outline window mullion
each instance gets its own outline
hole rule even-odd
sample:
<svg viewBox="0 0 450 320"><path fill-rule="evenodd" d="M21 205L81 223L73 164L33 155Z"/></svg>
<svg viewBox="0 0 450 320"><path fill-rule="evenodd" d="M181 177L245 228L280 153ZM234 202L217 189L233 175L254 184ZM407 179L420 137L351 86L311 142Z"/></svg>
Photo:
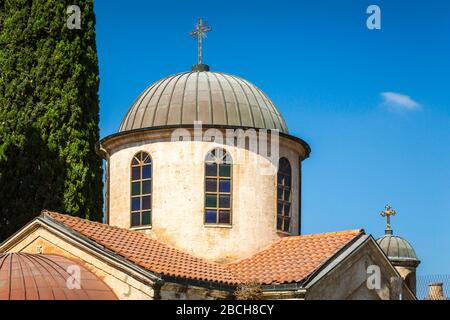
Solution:
<svg viewBox="0 0 450 320"><path fill-rule="evenodd" d="M144 225L143 224L143 219L142 215L143 209L143 191L142 187L143 175L143 156L141 153L140 171L140 226Z"/></svg>

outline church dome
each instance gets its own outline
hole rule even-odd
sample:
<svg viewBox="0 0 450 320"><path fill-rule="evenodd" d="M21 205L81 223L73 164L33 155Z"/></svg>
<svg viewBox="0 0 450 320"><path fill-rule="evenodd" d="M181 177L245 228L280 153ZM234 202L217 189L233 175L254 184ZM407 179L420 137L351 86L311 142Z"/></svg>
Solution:
<svg viewBox="0 0 450 320"><path fill-rule="evenodd" d="M120 132L143 128L180 126L185 125L193 125L195 121L201 121L204 126L218 126L245 127L269 129L277 129L284 133L289 133L284 120L273 103L264 92L248 81L233 75L205 70L195 70L172 75L159 80L152 84L143 91L129 109L120 126Z"/></svg>
<svg viewBox="0 0 450 320"><path fill-rule="evenodd" d="M391 234L385 234L377 240L377 242L383 251L388 257L393 262L419 261L414 249L408 241L398 236L395 236Z"/></svg>

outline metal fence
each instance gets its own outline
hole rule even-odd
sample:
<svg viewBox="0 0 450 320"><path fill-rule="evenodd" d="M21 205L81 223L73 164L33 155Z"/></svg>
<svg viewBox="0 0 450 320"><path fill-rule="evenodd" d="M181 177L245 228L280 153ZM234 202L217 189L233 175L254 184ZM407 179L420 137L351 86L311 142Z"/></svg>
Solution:
<svg viewBox="0 0 450 320"><path fill-rule="evenodd" d="M416 293L418 299L423 300L427 298L429 294L429 284L438 284L442 283L442 289L443 287L442 293L445 298L450 299L450 275L420 275L422 276L417 276L417 280ZM435 287L431 290L432 294L432 298L436 298L440 295L439 291L440 291L439 287ZM439 290L433 290L437 288Z"/></svg>

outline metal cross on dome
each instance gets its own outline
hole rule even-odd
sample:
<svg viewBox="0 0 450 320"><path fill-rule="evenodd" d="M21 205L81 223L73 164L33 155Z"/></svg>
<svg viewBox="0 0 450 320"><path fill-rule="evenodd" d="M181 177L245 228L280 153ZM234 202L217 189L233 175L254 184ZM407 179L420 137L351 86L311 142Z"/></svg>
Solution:
<svg viewBox="0 0 450 320"><path fill-rule="evenodd" d="M190 31L190 36L197 39L198 43L198 64L202 66L202 41L203 37L206 37L206 33L212 31L212 29L207 23L202 20L202 18L199 18L197 23L193 31L191 33Z"/></svg>
<svg viewBox="0 0 450 320"><path fill-rule="evenodd" d="M392 234L392 231L390 221L390 217L395 215L396 213L396 211L392 209L392 208L388 203L385 207L385 211L384 209L380 214L382 217L386 217L387 222L386 227L385 233L388 234Z"/></svg>

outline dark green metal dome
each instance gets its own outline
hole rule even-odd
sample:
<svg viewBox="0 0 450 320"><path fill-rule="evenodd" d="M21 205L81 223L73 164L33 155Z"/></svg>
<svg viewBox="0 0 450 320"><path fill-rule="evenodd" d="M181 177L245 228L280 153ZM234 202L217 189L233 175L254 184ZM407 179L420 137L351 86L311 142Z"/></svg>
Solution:
<svg viewBox="0 0 450 320"><path fill-rule="evenodd" d="M419 260L414 249L408 241L398 236L395 236L391 234L385 234L377 240L377 243L392 262L405 262L409 261L414 262L419 262Z"/></svg>

